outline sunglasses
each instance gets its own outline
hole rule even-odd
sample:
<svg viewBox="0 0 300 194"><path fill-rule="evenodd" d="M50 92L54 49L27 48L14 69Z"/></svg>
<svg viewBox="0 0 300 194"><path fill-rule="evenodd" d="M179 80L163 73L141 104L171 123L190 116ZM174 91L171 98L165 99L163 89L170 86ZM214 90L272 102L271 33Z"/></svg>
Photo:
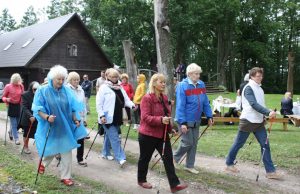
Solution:
<svg viewBox="0 0 300 194"><path fill-rule="evenodd" d="M37 89L38 88L33 88L33 91L36 91Z"/></svg>

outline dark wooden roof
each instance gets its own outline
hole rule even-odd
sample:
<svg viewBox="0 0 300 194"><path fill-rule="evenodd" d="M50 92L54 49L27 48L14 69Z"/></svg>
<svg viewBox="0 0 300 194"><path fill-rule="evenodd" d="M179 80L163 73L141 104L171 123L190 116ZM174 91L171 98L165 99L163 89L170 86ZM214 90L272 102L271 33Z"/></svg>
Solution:
<svg viewBox="0 0 300 194"><path fill-rule="evenodd" d="M78 15L75 13L71 14L52 19L42 23L36 24L10 32L4 33L0 35L0 67L23 67L28 65L38 54L63 28L68 22L75 18L79 20L83 27L88 33L99 49L99 50L107 60L112 64L106 56L95 40L85 26ZM13 44L6 50L3 50L11 43ZM23 45L30 40L32 40L27 46Z"/></svg>

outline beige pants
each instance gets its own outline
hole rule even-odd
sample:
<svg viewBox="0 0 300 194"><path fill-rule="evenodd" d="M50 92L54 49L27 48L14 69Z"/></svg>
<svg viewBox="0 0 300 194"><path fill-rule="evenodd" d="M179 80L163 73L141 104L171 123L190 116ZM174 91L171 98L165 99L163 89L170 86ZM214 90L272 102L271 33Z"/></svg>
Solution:
<svg viewBox="0 0 300 194"><path fill-rule="evenodd" d="M72 164L72 151L62 154L61 155L61 161L59 166L60 168L60 173L61 179L69 179L71 178ZM48 156L43 158L43 163L46 168L51 162L55 156Z"/></svg>

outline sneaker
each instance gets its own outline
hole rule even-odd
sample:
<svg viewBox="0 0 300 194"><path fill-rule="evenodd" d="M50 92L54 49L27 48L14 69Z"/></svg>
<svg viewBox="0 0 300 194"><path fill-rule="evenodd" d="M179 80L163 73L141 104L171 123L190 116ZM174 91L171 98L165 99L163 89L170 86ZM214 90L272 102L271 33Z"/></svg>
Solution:
<svg viewBox="0 0 300 194"><path fill-rule="evenodd" d="M190 168L184 167L184 171L185 170L191 173L195 174L199 174L199 171L194 168Z"/></svg>
<svg viewBox="0 0 300 194"><path fill-rule="evenodd" d="M278 180L283 178L283 174L281 173L279 173L275 171L275 172L266 173L266 178L271 179L277 179Z"/></svg>
<svg viewBox="0 0 300 194"><path fill-rule="evenodd" d="M30 152L29 148L24 148L24 153L27 154L31 154L31 150Z"/></svg>
<svg viewBox="0 0 300 194"><path fill-rule="evenodd" d="M20 144L19 140L16 140L15 143L16 145L20 145Z"/></svg>
<svg viewBox="0 0 300 194"><path fill-rule="evenodd" d="M119 163L121 168L123 168L125 166L126 162L126 160L121 160Z"/></svg>
<svg viewBox="0 0 300 194"><path fill-rule="evenodd" d="M87 167L87 163L82 161L81 161L77 163L79 164L78 165L83 167Z"/></svg>
<svg viewBox="0 0 300 194"><path fill-rule="evenodd" d="M98 157L104 158L102 159L106 159L110 161L114 160L114 157L110 155L108 156L101 155Z"/></svg>
<svg viewBox="0 0 300 194"><path fill-rule="evenodd" d="M133 129L137 129L137 124L134 124Z"/></svg>
<svg viewBox="0 0 300 194"><path fill-rule="evenodd" d="M233 165L229 165L231 166L227 166L225 169L226 171L234 173L239 173L239 170Z"/></svg>

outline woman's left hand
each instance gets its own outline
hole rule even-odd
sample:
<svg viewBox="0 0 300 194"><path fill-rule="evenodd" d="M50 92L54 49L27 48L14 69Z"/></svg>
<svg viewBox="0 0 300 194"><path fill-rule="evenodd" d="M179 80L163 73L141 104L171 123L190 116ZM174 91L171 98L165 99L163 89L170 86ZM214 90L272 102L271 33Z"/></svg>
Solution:
<svg viewBox="0 0 300 194"><path fill-rule="evenodd" d="M80 126L80 121L76 120L75 123L77 128L78 127Z"/></svg>
<svg viewBox="0 0 300 194"><path fill-rule="evenodd" d="M212 118L211 117L208 121L208 124L210 127L213 126L214 122Z"/></svg>

